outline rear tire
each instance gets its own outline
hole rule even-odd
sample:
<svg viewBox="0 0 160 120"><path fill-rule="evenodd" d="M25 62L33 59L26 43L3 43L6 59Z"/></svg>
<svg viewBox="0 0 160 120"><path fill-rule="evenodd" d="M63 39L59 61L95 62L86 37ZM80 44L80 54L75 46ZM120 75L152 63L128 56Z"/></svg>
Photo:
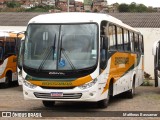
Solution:
<svg viewBox="0 0 160 120"><path fill-rule="evenodd" d="M42 101L43 105L46 107L50 108L55 106L55 101Z"/></svg>
<svg viewBox="0 0 160 120"><path fill-rule="evenodd" d="M2 88L6 88L10 87L12 80L12 73L8 72L10 73L7 73L5 77L5 81L2 86L4 87Z"/></svg>
<svg viewBox="0 0 160 120"><path fill-rule="evenodd" d="M130 90L126 91L126 97L131 99L132 98L134 97L135 93L135 81L133 81L132 86L132 88Z"/></svg>

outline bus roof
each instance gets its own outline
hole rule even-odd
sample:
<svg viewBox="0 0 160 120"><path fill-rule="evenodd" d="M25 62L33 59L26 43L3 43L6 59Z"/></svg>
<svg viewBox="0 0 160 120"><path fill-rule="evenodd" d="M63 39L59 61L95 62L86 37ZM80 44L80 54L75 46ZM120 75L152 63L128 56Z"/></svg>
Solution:
<svg viewBox="0 0 160 120"><path fill-rule="evenodd" d="M100 24L102 20L104 20L108 21L112 23L114 23L120 26L122 26L128 29L138 32L140 32L131 27L126 24L125 24L120 20L110 15L101 13L88 13L72 12L68 12L64 13L55 13L45 14L39 15L31 19L28 24L33 23L76 23L95 22Z"/></svg>

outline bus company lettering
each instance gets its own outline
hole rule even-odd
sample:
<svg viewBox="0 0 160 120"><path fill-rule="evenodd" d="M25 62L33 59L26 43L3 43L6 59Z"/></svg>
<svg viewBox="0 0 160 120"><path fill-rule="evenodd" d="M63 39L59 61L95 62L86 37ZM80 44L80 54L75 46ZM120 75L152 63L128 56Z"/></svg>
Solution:
<svg viewBox="0 0 160 120"><path fill-rule="evenodd" d="M56 82L46 81L41 83L43 84L41 85L46 86L72 86L72 82Z"/></svg>
<svg viewBox="0 0 160 120"><path fill-rule="evenodd" d="M65 75L65 73L61 72L49 72L49 75Z"/></svg>
<svg viewBox="0 0 160 120"><path fill-rule="evenodd" d="M127 57L115 57L115 65L124 64L129 64L129 58Z"/></svg>

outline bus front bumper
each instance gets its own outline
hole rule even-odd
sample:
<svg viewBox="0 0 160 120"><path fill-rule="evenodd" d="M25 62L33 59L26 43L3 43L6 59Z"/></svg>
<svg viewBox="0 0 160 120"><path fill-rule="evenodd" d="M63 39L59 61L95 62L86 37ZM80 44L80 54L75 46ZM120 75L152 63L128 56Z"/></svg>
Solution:
<svg viewBox="0 0 160 120"><path fill-rule="evenodd" d="M91 87L84 90L82 90L78 87L76 87L72 89L48 89L37 86L35 88L31 88L27 86L24 83L23 86L23 91L24 99L27 100L32 100L34 99L39 100L56 101L86 101L91 102L98 101L105 98L103 97L107 95L102 94L102 90L99 90L99 89L98 85L95 85Z"/></svg>

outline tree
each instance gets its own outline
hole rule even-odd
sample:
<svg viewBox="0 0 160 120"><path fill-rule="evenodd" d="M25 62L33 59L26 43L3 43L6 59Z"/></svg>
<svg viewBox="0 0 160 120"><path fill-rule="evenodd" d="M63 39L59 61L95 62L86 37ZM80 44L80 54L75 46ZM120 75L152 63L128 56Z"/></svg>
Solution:
<svg viewBox="0 0 160 120"><path fill-rule="evenodd" d="M13 8L20 7L20 4L18 2L12 1L10 2L6 2L7 7L9 8Z"/></svg>
<svg viewBox="0 0 160 120"><path fill-rule="evenodd" d="M136 8L137 6L135 2L132 2L129 6L129 11L132 12L136 12Z"/></svg>
<svg viewBox="0 0 160 120"><path fill-rule="evenodd" d="M129 5L124 3L122 4L120 4L118 8L119 12L129 12Z"/></svg>
<svg viewBox="0 0 160 120"><path fill-rule="evenodd" d="M146 5L141 4L137 5L137 12L146 12L147 11L147 7L145 6Z"/></svg>

